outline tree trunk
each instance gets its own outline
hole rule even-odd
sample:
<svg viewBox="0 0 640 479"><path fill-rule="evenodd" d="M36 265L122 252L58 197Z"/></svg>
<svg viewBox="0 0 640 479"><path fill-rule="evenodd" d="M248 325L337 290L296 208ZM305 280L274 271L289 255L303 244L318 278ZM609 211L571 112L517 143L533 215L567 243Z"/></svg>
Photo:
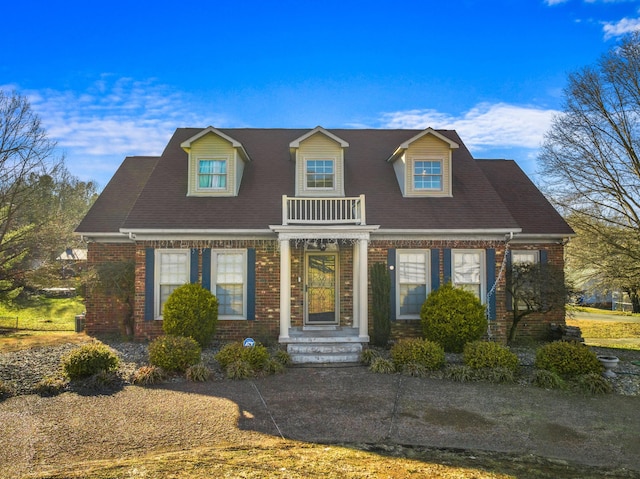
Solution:
<svg viewBox="0 0 640 479"><path fill-rule="evenodd" d="M637 291L631 291L630 290L629 295L632 305L632 312L635 313L640 313L640 296Z"/></svg>

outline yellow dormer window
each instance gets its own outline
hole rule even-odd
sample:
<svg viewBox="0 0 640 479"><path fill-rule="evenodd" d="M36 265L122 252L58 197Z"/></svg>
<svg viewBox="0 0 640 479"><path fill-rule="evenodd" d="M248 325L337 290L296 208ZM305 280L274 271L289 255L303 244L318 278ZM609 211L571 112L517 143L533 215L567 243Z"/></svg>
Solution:
<svg viewBox="0 0 640 479"><path fill-rule="evenodd" d="M181 146L188 155L188 183L187 196L208 196L212 197L237 196L239 191L245 166L250 162L250 158L241 143L218 130L212 127L208 127L189 139L181 143Z"/></svg>
<svg viewBox="0 0 640 479"><path fill-rule="evenodd" d="M344 196L344 150L349 146L347 142L321 127L317 127L300 137L292 141L289 145L292 160L296 162L296 196L319 197L339 197Z"/></svg>
<svg viewBox="0 0 640 479"><path fill-rule="evenodd" d="M442 134L430 128L423 131L399 145L387 161L393 164L399 187L404 197L452 197L452 150L460 146Z"/></svg>

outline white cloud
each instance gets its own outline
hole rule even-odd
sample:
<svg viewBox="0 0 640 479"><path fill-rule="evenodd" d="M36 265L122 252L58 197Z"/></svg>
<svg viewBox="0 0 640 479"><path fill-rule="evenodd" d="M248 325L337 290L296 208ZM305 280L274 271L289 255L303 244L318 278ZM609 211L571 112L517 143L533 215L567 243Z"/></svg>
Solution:
<svg viewBox="0 0 640 479"><path fill-rule="evenodd" d="M552 6L564 3L565 3L569 0L544 0L544 3L549 6Z"/></svg>
<svg viewBox="0 0 640 479"><path fill-rule="evenodd" d="M26 91L20 92L29 98L33 109L38 113L50 138L55 140L67 159L67 166L71 173L83 179L95 179L104 184L126 156L141 155L160 155L176 126L198 126L215 123L219 125L226 120L206 118L194 109L190 98L152 80L138 81L128 78L116 79L106 75L83 91L68 91L52 90Z"/></svg>
<svg viewBox="0 0 640 479"><path fill-rule="evenodd" d="M431 110L414 110L393 112L383 114L381 120L382 126L386 128L408 128L423 129L430 126L436 129L456 129L469 149L480 150L498 148L529 148L536 149L541 145L545 132L549 129L553 116L561 112L530 106L520 106L503 103L492 104L482 103L458 116Z"/></svg>
<svg viewBox="0 0 640 479"><path fill-rule="evenodd" d="M621 36L635 31L640 30L640 18L626 18L626 17L616 22L607 22L603 23L603 28L604 34L605 39L609 39L613 37Z"/></svg>

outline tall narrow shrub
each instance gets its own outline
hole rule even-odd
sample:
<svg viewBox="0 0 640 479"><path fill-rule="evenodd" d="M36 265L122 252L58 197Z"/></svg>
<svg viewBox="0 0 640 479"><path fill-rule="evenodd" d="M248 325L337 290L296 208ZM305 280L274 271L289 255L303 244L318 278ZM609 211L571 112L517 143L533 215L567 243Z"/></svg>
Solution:
<svg viewBox="0 0 640 479"><path fill-rule="evenodd" d="M386 346L389 340L391 332L390 313L390 300L391 284L390 277L385 263L375 263L371 268L373 329L372 344L383 347Z"/></svg>

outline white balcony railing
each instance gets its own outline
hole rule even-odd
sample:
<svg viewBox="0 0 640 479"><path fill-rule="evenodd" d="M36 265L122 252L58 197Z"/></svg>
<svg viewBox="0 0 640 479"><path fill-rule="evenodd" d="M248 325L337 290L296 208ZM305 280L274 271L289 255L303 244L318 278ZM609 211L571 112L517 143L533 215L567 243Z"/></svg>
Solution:
<svg viewBox="0 0 640 479"><path fill-rule="evenodd" d="M294 197L288 197L284 194L283 199L283 225L294 224L353 224L366 225L365 208L365 196L361 195L357 197L325 198L316 197L312 198Z"/></svg>

